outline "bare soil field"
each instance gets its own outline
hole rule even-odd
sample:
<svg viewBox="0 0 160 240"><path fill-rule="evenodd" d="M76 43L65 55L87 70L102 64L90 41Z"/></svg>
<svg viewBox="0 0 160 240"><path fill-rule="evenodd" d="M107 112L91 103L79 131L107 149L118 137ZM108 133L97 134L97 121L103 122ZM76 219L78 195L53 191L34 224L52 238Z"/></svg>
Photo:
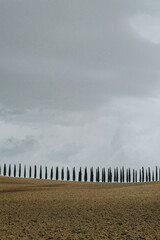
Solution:
<svg viewBox="0 0 160 240"><path fill-rule="evenodd" d="M107 239L145 239L149 240L156 239L160 239L160 182L148 183L93 183L57 181L4 177L0 177L0 239L14 240L23 239L29 239L38 240L43 239L47 240L51 239L60 240L88 239L92 240Z"/></svg>

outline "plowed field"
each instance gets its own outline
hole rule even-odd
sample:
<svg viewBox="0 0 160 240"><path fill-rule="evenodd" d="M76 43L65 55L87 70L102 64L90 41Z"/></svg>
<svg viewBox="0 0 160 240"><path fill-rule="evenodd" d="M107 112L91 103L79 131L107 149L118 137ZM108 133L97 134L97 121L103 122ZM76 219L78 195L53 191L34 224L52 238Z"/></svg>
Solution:
<svg viewBox="0 0 160 240"><path fill-rule="evenodd" d="M0 239L15 240L21 239L46 240L52 239L56 240L85 239L95 240L104 239L146 239L150 240L155 239L160 239L160 182L150 183L126 183L122 184L118 183L93 183L57 181L16 178L0 177Z"/></svg>

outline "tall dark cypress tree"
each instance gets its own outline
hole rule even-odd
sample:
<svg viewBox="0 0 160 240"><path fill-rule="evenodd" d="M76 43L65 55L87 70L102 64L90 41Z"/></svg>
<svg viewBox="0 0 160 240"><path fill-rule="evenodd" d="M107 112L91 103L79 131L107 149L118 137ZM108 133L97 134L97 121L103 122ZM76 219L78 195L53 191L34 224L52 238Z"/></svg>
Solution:
<svg viewBox="0 0 160 240"><path fill-rule="evenodd" d="M42 179L42 166L40 164L39 174L39 178Z"/></svg>
<svg viewBox="0 0 160 240"><path fill-rule="evenodd" d="M129 180L128 169L126 169L126 181L128 184Z"/></svg>
<svg viewBox="0 0 160 240"><path fill-rule="evenodd" d="M112 171L110 167L110 182L112 182Z"/></svg>
<svg viewBox="0 0 160 240"><path fill-rule="evenodd" d="M99 182L100 177L99 168L100 167L97 167L96 172L96 182Z"/></svg>
<svg viewBox="0 0 160 240"><path fill-rule="evenodd" d="M104 167L104 182L106 182L106 171Z"/></svg>
<svg viewBox="0 0 160 240"><path fill-rule="evenodd" d="M11 164L9 164L8 175L10 178L11 174Z"/></svg>
<svg viewBox="0 0 160 240"><path fill-rule="evenodd" d="M64 167L62 167L61 172L61 179L63 182L64 178Z"/></svg>
<svg viewBox="0 0 160 240"><path fill-rule="evenodd" d="M141 169L139 171L139 182L142 182Z"/></svg>
<svg viewBox="0 0 160 240"><path fill-rule="evenodd" d="M152 180L154 183L154 170L152 170Z"/></svg>
<svg viewBox="0 0 160 240"><path fill-rule="evenodd" d="M148 182L148 173L146 168L146 182Z"/></svg>
<svg viewBox="0 0 160 240"><path fill-rule="evenodd" d="M87 167L85 167L84 176L84 180L86 183L87 179Z"/></svg>
<svg viewBox="0 0 160 240"><path fill-rule="evenodd" d="M60 179L59 178L59 174L58 165L56 168L56 180Z"/></svg>
<svg viewBox="0 0 160 240"><path fill-rule="evenodd" d="M160 167L159 169L159 182L160 180Z"/></svg>
<svg viewBox="0 0 160 240"><path fill-rule="evenodd" d="M71 180L70 179L70 173L68 167L67 168L67 181Z"/></svg>
<svg viewBox="0 0 160 240"><path fill-rule="evenodd" d="M133 184L135 181L135 170L133 168Z"/></svg>
<svg viewBox="0 0 160 240"><path fill-rule="evenodd" d="M26 178L26 165L24 165L24 178Z"/></svg>
<svg viewBox="0 0 160 240"><path fill-rule="evenodd" d="M82 181L82 172L81 167L80 167L78 179L78 181Z"/></svg>
<svg viewBox="0 0 160 240"><path fill-rule="evenodd" d="M73 169L73 181L77 180L76 179L75 166Z"/></svg>
<svg viewBox="0 0 160 240"><path fill-rule="evenodd" d="M37 178L37 168L35 164L34 169L34 178Z"/></svg>
<svg viewBox="0 0 160 240"><path fill-rule="evenodd" d="M53 167L51 167L50 176L50 180L54 179L53 178Z"/></svg>
<svg viewBox="0 0 160 240"><path fill-rule="evenodd" d="M103 180L104 176L103 175L104 175L103 171L104 171L102 167L102 174L101 173L102 178L102 182L105 182Z"/></svg>
<svg viewBox="0 0 160 240"><path fill-rule="evenodd" d="M0 177L1 175L1 164L0 166Z"/></svg>
<svg viewBox="0 0 160 240"><path fill-rule="evenodd" d="M142 182L144 182L144 167L142 167Z"/></svg>
<svg viewBox="0 0 160 240"><path fill-rule="evenodd" d="M131 182L131 174L130 167L128 171L129 178L129 182Z"/></svg>
<svg viewBox="0 0 160 240"><path fill-rule="evenodd" d="M151 181L151 172L149 167L148 169L148 177L150 183Z"/></svg>
<svg viewBox="0 0 160 240"><path fill-rule="evenodd" d="M106 181L106 177L105 168L102 168L102 182L105 182Z"/></svg>
<svg viewBox="0 0 160 240"><path fill-rule="evenodd" d="M110 169L108 167L108 184L110 181Z"/></svg>
<svg viewBox="0 0 160 240"><path fill-rule="evenodd" d="M97 171L98 183L100 180L100 171L98 166Z"/></svg>
<svg viewBox="0 0 160 240"><path fill-rule="evenodd" d="M4 164L3 175L6 176L6 164Z"/></svg>
<svg viewBox="0 0 160 240"><path fill-rule="evenodd" d="M19 177L21 177L21 164L19 162Z"/></svg>
<svg viewBox="0 0 160 240"><path fill-rule="evenodd" d="M122 182L126 181L125 180L125 178L124 167L122 167Z"/></svg>
<svg viewBox="0 0 160 240"><path fill-rule="evenodd" d="M93 180L94 177L93 172L93 167L91 167L90 170L90 182L93 182L94 178Z"/></svg>
<svg viewBox="0 0 160 240"><path fill-rule="evenodd" d="M120 169L120 183L122 183L122 169Z"/></svg>
<svg viewBox="0 0 160 240"><path fill-rule="evenodd" d="M49 178L48 177L47 166L45 166L45 179Z"/></svg>
<svg viewBox="0 0 160 240"><path fill-rule="evenodd" d="M33 177L32 176L32 173L31 164L29 167L29 178Z"/></svg>
<svg viewBox="0 0 160 240"><path fill-rule="evenodd" d="M156 165L156 179L154 180L158 181L158 167Z"/></svg>
<svg viewBox="0 0 160 240"><path fill-rule="evenodd" d="M16 164L14 164L14 177L16 177Z"/></svg>

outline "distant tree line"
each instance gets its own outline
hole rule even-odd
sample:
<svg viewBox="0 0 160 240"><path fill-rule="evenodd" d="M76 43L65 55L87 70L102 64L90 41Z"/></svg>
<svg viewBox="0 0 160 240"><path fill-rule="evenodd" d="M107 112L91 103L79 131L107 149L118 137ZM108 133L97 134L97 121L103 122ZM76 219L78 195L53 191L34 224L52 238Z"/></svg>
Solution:
<svg viewBox="0 0 160 240"><path fill-rule="evenodd" d="M158 181L160 181L160 169L156 165L155 170L151 171L150 167L146 168L143 167L138 171L134 169L131 170L130 168L124 169L124 167L118 169L118 167L114 168L109 167L107 170L104 168L101 169L101 172L99 167L98 167L94 170L92 166L88 172L88 167L85 167L83 172L81 166L78 171L77 173L75 167L73 167L72 172L70 170L67 166L66 170L66 174L63 166L61 169L57 166L55 169L55 173L54 174L54 169L52 166L48 171L48 167L46 165L43 169L41 165L40 165L38 169L36 165L27 167L26 165L23 166L23 170L22 171L22 166L20 162L18 165L14 164L13 167L10 163L9 165L5 164L3 165L3 169L0 164L0 175L3 176L23 177L26 178L27 176L30 178L49 179L62 180L62 181L66 179L68 181L80 181L88 182L86 181L95 182L106 182L110 183L112 182L119 183L117 182L122 183L126 182L129 183ZM72 173L70 176L70 172ZM43 171L44 168L44 173Z"/></svg>

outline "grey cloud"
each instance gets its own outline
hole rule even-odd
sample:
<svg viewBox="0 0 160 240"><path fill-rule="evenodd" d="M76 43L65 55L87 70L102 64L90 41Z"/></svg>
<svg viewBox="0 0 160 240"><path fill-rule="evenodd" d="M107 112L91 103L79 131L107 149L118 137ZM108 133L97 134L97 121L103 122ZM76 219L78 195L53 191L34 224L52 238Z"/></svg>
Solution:
<svg viewBox="0 0 160 240"><path fill-rule="evenodd" d="M2 107L0 107L0 117L1 119L5 119L5 120L10 116L18 116L22 114L24 112L22 110L16 109L9 109Z"/></svg>
<svg viewBox="0 0 160 240"><path fill-rule="evenodd" d="M27 1L27 3L16 1L10 3L12 7L2 1L1 6L1 23L0 28L2 32L0 44L1 53L0 62L1 75L0 82L0 100L3 105L7 107L32 108L41 106L45 108L76 110L90 109L99 106L108 101L108 98L127 95L135 96L152 95L157 85L157 77L156 73L159 66L160 57L157 53L157 48L136 38L132 32L128 23L129 17L142 10L149 11L147 5L143 0L138 4L122 0L121 4L117 1L101 1L101 5L98 1L87 1L84 3L80 1L69 1L68 3L56 1L44 3L43 1L33 2Z"/></svg>
<svg viewBox="0 0 160 240"><path fill-rule="evenodd" d="M33 150L33 149L35 146L37 141L32 137L29 136L24 139L16 139L13 137L7 138L9 139L4 139L0 144L0 158L1 156L2 160L5 160L9 158L13 158L21 154L24 154L29 151Z"/></svg>
<svg viewBox="0 0 160 240"><path fill-rule="evenodd" d="M72 161L71 160L72 158L73 160L75 156L81 152L84 147L83 145L77 145L73 143L71 144L65 144L59 149L55 151L50 151L50 152L47 157L48 157L48 161L49 163L53 163L53 161L57 163L58 164L65 165L63 164L68 165L66 164L70 165Z"/></svg>

